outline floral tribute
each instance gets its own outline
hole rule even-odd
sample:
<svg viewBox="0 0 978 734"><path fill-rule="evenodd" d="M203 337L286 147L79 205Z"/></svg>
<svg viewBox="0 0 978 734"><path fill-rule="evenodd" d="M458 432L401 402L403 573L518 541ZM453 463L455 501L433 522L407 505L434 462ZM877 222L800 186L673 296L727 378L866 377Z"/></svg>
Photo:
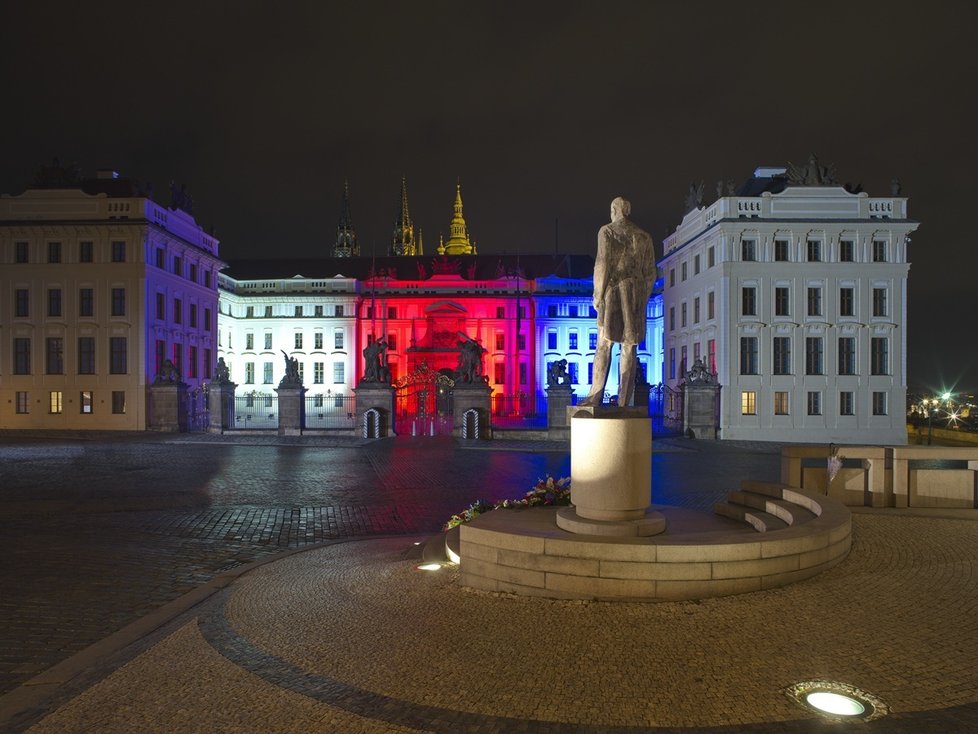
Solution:
<svg viewBox="0 0 978 734"><path fill-rule="evenodd" d="M479 515L492 510L501 509L511 509L541 506L549 506L570 505L570 477L555 479L549 475L544 479L538 479L537 483L521 499L508 499L498 500L494 503L489 503L479 499L460 513L452 515L442 528L446 531L472 520Z"/></svg>

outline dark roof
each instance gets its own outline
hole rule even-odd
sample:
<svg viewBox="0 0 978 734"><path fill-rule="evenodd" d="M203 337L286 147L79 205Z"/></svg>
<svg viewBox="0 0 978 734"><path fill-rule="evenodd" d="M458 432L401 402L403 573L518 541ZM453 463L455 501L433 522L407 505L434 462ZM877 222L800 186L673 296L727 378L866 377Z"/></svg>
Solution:
<svg viewBox="0 0 978 734"><path fill-rule="evenodd" d="M736 195L742 197L756 197L765 192L776 194L781 192L787 187L788 181L788 177L786 173L768 177L762 177L752 176L741 186Z"/></svg>
<svg viewBox="0 0 978 734"><path fill-rule="evenodd" d="M374 274L385 275L404 280L426 280L433 275L441 273L457 274L467 280L489 280L516 274L518 264L520 277L531 279L552 276L577 279L587 279L593 276L593 257L586 255L484 255L377 257L231 260L223 273L237 280L284 279L300 275L306 278L329 278L339 275L364 280Z"/></svg>

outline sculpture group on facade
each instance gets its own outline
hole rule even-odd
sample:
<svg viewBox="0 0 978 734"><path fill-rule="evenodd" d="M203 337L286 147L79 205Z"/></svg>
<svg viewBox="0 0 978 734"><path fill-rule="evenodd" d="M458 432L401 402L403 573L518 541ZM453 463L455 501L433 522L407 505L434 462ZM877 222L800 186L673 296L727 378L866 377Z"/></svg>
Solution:
<svg viewBox="0 0 978 734"><path fill-rule="evenodd" d="M154 385L171 384L181 383L181 376L177 367L170 359L164 359L156 376L153 383Z"/></svg>
<svg viewBox="0 0 978 734"><path fill-rule="evenodd" d="M457 382L470 383L487 381L483 373L483 355L487 351L480 344L460 331L457 335L461 338L458 343L459 355L455 378Z"/></svg>
<svg viewBox="0 0 978 734"><path fill-rule="evenodd" d="M283 350L285 362L285 374L279 384L279 388L302 387L302 378L299 371L299 363L297 358L291 357Z"/></svg>
<svg viewBox="0 0 978 734"><path fill-rule="evenodd" d="M611 203L611 223L603 226L599 231L594 273L593 305L597 311L598 337L594 363L592 389L582 405L597 406L601 404L608 375L612 343L620 343L619 372L619 406L626 407L632 404L634 397L636 366L636 346L645 339L647 309L657 275L652 237L628 219L631 209L630 202L618 196Z"/></svg>
<svg viewBox="0 0 978 734"><path fill-rule="evenodd" d="M561 386L570 386L570 377L567 370L567 359L561 359L554 362L548 367L547 378L548 387Z"/></svg>

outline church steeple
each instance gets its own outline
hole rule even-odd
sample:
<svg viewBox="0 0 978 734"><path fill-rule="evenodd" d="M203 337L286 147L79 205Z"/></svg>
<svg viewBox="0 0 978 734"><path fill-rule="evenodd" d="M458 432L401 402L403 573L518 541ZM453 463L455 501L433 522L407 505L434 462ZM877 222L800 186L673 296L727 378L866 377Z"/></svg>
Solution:
<svg viewBox="0 0 978 734"><path fill-rule="evenodd" d="M475 254L475 248L468 236L466 223L463 214L463 207L460 189L460 182L457 182L456 193L454 208L454 215L450 224L450 235L448 241L440 244L438 250L439 254L460 255Z"/></svg>
<svg viewBox="0 0 978 734"><path fill-rule="evenodd" d="M390 252L391 256L411 256L421 254L415 243L413 222L410 217L406 184L406 178L402 176L401 191L401 207L399 215L395 220Z"/></svg>
<svg viewBox="0 0 978 734"><path fill-rule="evenodd" d="M333 257L358 257L360 252L356 234L353 226L350 205L348 182L345 181L339 222L337 226L337 235L333 253Z"/></svg>

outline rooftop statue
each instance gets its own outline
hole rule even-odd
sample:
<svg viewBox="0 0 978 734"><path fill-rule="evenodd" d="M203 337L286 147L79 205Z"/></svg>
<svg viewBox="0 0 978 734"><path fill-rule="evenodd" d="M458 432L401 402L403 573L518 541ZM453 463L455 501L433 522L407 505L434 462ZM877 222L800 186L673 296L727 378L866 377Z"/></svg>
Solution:
<svg viewBox="0 0 978 734"><path fill-rule="evenodd" d="M612 342L621 344L619 363L619 406L626 407L633 403L636 366L636 346L645 339L647 306L657 275L652 237L628 219L631 209L630 202L618 196L611 203L611 222L599 229L594 276L593 304L598 313L598 341L595 357L591 392L582 404L592 406L600 406L608 375Z"/></svg>
<svg viewBox="0 0 978 734"><path fill-rule="evenodd" d="M787 166L789 183L797 185L838 185L835 175L834 165L824 166L820 165L815 154L811 154L807 165L797 166L789 162Z"/></svg>

